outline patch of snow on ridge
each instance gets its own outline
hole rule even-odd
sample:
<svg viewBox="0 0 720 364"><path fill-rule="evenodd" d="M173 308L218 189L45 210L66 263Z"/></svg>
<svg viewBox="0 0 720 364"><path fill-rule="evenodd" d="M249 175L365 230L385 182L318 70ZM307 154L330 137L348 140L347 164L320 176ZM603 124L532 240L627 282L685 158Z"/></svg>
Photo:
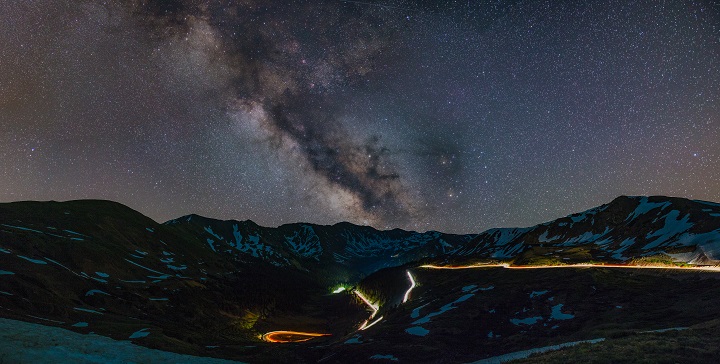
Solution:
<svg viewBox="0 0 720 364"><path fill-rule="evenodd" d="M436 234L414 234L405 238L392 238L383 233L357 234L350 231L344 231L340 234L346 242L344 251L346 255L358 257L371 257L411 250L424 245L436 237Z"/></svg>
<svg viewBox="0 0 720 364"><path fill-rule="evenodd" d="M289 236L285 236L285 245L289 247L295 254L307 258L313 258L318 261L323 250L319 238L312 227L308 225L302 225L302 230L298 231L294 231L293 235Z"/></svg>
<svg viewBox="0 0 720 364"><path fill-rule="evenodd" d="M223 237L222 237L214 232L211 227L208 226L204 228L205 231L214 237L218 240L224 240Z"/></svg>
<svg viewBox="0 0 720 364"><path fill-rule="evenodd" d="M493 238L495 238L494 245L500 246L505 245L512 241L519 236L531 230L533 228L501 228L495 229L488 230L488 232L492 231Z"/></svg>
<svg viewBox="0 0 720 364"><path fill-rule="evenodd" d="M235 247L239 249L241 242L242 244L243 237L239 230L238 224L233 224L233 235L235 239L234 243L231 242L230 245Z"/></svg>
<svg viewBox="0 0 720 364"><path fill-rule="evenodd" d="M699 203L716 207L720 207L720 203L711 202L707 201L697 200L693 200L693 202L695 202Z"/></svg>
<svg viewBox="0 0 720 364"><path fill-rule="evenodd" d="M213 252L217 252L217 251L214 245L215 241L207 237L206 241L207 243L213 251Z"/></svg>
<svg viewBox="0 0 720 364"><path fill-rule="evenodd" d="M616 250L612 256L612 258L619 260L624 260L628 259L626 258L621 254L625 251L636 242L634 237L632 238L628 238L624 240L624 241L620 243L620 248Z"/></svg>
<svg viewBox="0 0 720 364"><path fill-rule="evenodd" d="M571 239L567 240L564 245L569 245L570 243L577 244L586 244L600 241L600 239L608 234L612 231L608 225L602 233L594 234L591 232L587 232L581 235ZM605 243L604 239L601 243Z"/></svg>
<svg viewBox="0 0 720 364"><path fill-rule="evenodd" d="M631 215L624 221L630 221L640 216L645 214L654 209L659 208L661 212L666 208L671 206L671 202L666 202L658 203L648 202L648 197L640 197L638 205Z"/></svg>
<svg viewBox="0 0 720 364"><path fill-rule="evenodd" d="M546 230L543 234L538 237L538 241L542 243L550 242L561 238L561 236L559 235L551 237L548 237L549 231L550 230Z"/></svg>
<svg viewBox="0 0 720 364"><path fill-rule="evenodd" d="M667 242L672 238L677 235L685 232L691 228L693 224L689 222L690 214L686 214L683 218L679 219L680 211L676 210L673 210L666 215L664 227L654 232L650 233L645 237L649 240L655 238L654 240L643 247L644 250L651 249L656 247L665 242Z"/></svg>
<svg viewBox="0 0 720 364"><path fill-rule="evenodd" d="M576 223L582 222L595 215L607 209L608 205L602 205L604 206L599 206L585 211L580 213L573 214L566 217L571 219L570 228Z"/></svg>

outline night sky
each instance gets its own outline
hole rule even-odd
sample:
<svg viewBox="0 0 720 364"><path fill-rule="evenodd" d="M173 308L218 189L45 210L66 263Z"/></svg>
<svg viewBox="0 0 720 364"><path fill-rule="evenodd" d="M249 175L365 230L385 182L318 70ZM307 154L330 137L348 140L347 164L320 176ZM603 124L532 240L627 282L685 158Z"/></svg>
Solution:
<svg viewBox="0 0 720 364"><path fill-rule="evenodd" d="M495 227L529 226L608 202L618 195L668 195L720 202L720 6L711 1L431 1L95 0L0 0L0 201L94 199L120 201L160 222L190 213L223 219L249 219L268 227L297 221L330 224L344 220L378 227L468 233Z"/></svg>

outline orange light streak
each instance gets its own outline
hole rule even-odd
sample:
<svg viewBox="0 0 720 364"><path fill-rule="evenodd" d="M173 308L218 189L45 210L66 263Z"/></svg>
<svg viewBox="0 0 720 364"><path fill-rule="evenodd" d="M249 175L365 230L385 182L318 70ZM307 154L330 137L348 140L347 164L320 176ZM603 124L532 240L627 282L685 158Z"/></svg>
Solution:
<svg viewBox="0 0 720 364"><path fill-rule="evenodd" d="M453 266L423 265L420 268L453 270L454 269L468 269L494 267L500 267L508 269L545 269L568 268L613 268L636 269L658 269L707 271L720 272L720 267L690 267L668 266L638 265L608 264L582 264L560 265L534 266L511 266L505 263L503 264L477 264L462 266Z"/></svg>
<svg viewBox="0 0 720 364"><path fill-rule="evenodd" d="M291 331L272 331L262 335L263 340L268 342L279 343L300 342L304 342L312 339L317 337L330 336L332 334L318 333L314 333Z"/></svg>
<svg viewBox="0 0 720 364"><path fill-rule="evenodd" d="M438 269L445 269L449 270L460 269L470 269L481 268L502 267L507 268L510 266L507 264L475 264L463 266L441 266L429 264L425 265L418 266L421 268Z"/></svg>

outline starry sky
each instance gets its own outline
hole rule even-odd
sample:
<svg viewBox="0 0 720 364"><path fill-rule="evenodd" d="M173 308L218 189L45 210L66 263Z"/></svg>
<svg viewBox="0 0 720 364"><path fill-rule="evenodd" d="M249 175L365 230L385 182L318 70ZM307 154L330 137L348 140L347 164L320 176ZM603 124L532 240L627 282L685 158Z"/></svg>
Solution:
<svg viewBox="0 0 720 364"><path fill-rule="evenodd" d="M619 195L667 195L720 202L720 5L711 1L574 1L276 0L26 0L0 2L0 202L27 200L109 199L123 203L160 222L190 213L223 219L249 219L268 227L297 221L328 224L345 221L385 228L471 233L494 227L529 226L606 203Z"/></svg>

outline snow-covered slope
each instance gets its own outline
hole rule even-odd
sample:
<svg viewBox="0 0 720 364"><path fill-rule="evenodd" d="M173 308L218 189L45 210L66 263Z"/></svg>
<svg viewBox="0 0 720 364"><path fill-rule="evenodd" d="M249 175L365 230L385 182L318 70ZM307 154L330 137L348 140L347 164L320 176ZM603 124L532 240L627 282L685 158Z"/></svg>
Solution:
<svg viewBox="0 0 720 364"><path fill-rule="evenodd" d="M206 218L196 215L190 215L166 222L165 225L195 236L207 245L207 249L217 254L231 257L237 261L246 261L259 260L281 267L294 267L310 271L317 271L319 266L324 273L335 271L352 276L368 274L382 268L396 266L428 257L442 255L461 249L475 235L464 235L446 234L432 231L421 233L397 229L383 232L367 226L359 226L348 223L340 223L330 226L307 224L303 223L282 225L276 228L262 227L250 221L224 221Z"/></svg>
<svg viewBox="0 0 720 364"><path fill-rule="evenodd" d="M150 349L135 345L128 341L120 341L97 335L84 335L60 328L0 318L0 362L21 364L42 363L108 364L135 363L151 364L156 363L219 364L237 364L241 362L204 357L185 355L164 351Z"/></svg>
<svg viewBox="0 0 720 364"><path fill-rule="evenodd" d="M607 204L546 223L524 229L492 229L478 235L462 249L452 252L457 256L485 258L515 258L531 251L536 254L570 260L576 258L567 258L571 254L578 253L578 248L582 248L588 258L596 260L625 261L636 258L664 254L677 260L693 264L705 264L720 260L720 204L708 202L658 196L648 197L633 197L621 196Z"/></svg>

